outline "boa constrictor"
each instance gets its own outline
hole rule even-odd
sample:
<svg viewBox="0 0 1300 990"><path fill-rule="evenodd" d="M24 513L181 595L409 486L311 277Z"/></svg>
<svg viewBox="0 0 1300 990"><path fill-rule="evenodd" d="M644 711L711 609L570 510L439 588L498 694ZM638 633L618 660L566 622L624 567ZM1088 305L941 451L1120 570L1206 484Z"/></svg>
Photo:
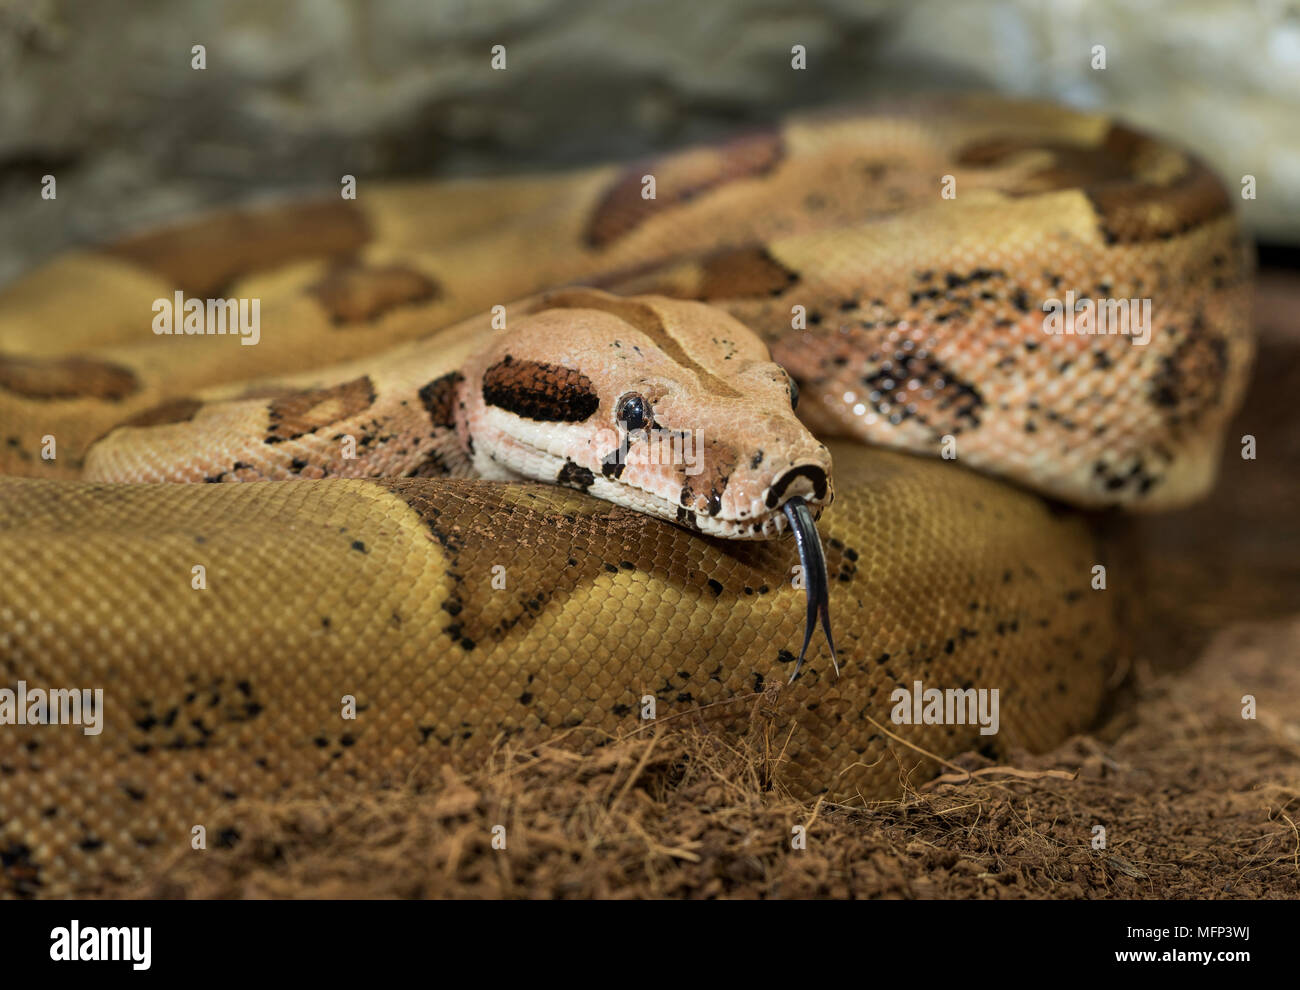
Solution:
<svg viewBox="0 0 1300 990"><path fill-rule="evenodd" d="M722 724L746 724L755 691L792 673L818 602L799 588L784 521L818 514L840 675L823 645L773 703L775 774L796 790L854 799L890 793L931 754L1048 746L1089 723L1119 650L1112 596L1092 587L1100 552L1083 520L1060 504L1165 508L1204 492L1250 363L1250 259L1223 188L1194 158L1097 115L981 98L947 98L796 117L771 130L643 163L532 177L361 187L356 199L229 212L52 261L0 294L0 472L0 553L0 687L104 690L98 735L72 725L0 725L0 891L53 895L139 874L240 798L271 798L320 774L369 786L398 778L417 761L472 758L505 738L531 739L579 725L610 734L638 728L650 697L658 719L698 710ZM1000 726L890 723L891 692L914 687L1000 690ZM1152 300L1150 338L1044 333L1044 302L1087 298ZM157 300L258 299L258 344L223 335L152 332Z"/></svg>

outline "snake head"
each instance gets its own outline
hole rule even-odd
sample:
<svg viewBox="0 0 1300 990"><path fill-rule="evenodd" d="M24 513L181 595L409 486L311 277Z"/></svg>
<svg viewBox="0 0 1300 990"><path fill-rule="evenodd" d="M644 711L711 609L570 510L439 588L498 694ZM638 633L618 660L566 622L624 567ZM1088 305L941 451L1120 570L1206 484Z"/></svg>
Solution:
<svg viewBox="0 0 1300 990"><path fill-rule="evenodd" d="M827 569L814 521L832 498L830 453L796 418L797 387L755 334L723 312L701 304L651 296L621 298L597 290L574 289L548 294L466 365L456 416L457 429L478 473L485 478L528 478L565 485L706 534L731 539L764 539L793 531L805 579L807 610L804 641L792 679L798 674L818 620L822 624L838 672L830 626Z"/></svg>
<svg viewBox="0 0 1300 990"><path fill-rule="evenodd" d="M623 298L592 289L572 289L548 294L467 364L456 426L479 474L489 478L527 478L577 488L598 497L720 538L771 539L791 529L785 503L798 498L810 521L832 500L830 453L796 417L797 387L753 332L721 311L698 303L648 296Z"/></svg>

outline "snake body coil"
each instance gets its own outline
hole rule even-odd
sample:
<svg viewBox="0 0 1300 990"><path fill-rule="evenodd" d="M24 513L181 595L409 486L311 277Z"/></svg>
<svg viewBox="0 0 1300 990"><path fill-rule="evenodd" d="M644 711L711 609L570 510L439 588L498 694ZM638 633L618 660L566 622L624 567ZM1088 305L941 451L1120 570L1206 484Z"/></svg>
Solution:
<svg viewBox="0 0 1300 990"><path fill-rule="evenodd" d="M370 783L395 779L416 760L472 758L503 738L533 738L579 724L613 732L639 727L644 697L656 698L658 718L707 706L723 722L745 723L746 706L718 705L789 677L820 601L791 582L794 551L780 536L798 504L818 516L840 677L820 645L778 701L790 734L780 771L795 788L842 798L889 794L917 760L883 730L937 755L1052 745L1093 718L1118 649L1110 599L1092 583L1101 558L1083 521L1024 488L1079 505L1161 508L1191 501L1212 482L1224 424L1238 403L1250 361L1249 258L1222 188L1193 158L1097 116L988 100L947 100L793 119L773 131L640 164L545 177L364 189L357 201L228 214L54 261L0 295L0 472L0 547L0 688L103 688L102 728L0 724L0 891L48 896L139 873L225 801L274 796L318 774ZM989 736L976 724L890 724L891 693L919 682L927 688L1000 691L1000 730ZM258 345L220 334L150 332L154 302L183 298L259 300ZM1125 332L1097 334L1077 317L1125 301ZM1045 332L1045 314L1069 312L1071 332ZM141 484L272 480L288 484Z"/></svg>

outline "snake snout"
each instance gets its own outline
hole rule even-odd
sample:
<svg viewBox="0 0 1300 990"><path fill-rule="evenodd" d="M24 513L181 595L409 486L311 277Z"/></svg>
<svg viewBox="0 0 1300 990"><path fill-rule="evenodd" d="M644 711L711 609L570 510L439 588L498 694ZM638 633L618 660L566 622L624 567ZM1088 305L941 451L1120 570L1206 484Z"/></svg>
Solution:
<svg viewBox="0 0 1300 990"><path fill-rule="evenodd" d="M818 464L807 463L797 465L785 471L774 480L769 489L765 500L768 508L774 508L784 500L799 497L810 502L820 503L825 501L829 490L829 482L826 470Z"/></svg>

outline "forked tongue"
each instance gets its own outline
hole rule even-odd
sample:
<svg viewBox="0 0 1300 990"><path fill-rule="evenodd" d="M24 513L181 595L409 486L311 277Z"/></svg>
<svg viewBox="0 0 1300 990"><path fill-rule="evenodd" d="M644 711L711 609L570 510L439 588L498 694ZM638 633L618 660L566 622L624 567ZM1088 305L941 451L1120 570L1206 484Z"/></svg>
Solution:
<svg viewBox="0 0 1300 990"><path fill-rule="evenodd" d="M798 675L819 617L831 652L832 662L838 677L839 671L830 625L827 570L822 547L811 512L802 497L793 496L781 506L794 534L804 577L807 605L805 635L802 648L790 680L792 683Z"/></svg>

